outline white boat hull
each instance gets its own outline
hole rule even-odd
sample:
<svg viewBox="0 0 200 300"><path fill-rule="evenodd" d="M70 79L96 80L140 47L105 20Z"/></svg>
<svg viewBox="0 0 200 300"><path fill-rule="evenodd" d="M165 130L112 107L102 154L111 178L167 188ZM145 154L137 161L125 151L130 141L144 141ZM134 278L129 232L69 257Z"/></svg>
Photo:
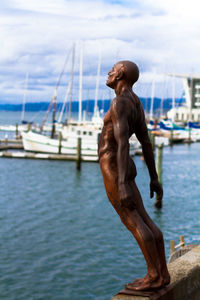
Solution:
<svg viewBox="0 0 200 300"><path fill-rule="evenodd" d="M35 152L48 153L58 154L58 153L76 157L77 153L77 138L71 138L68 140L63 140L61 143L61 147L59 144L59 140L55 139L52 139L49 137L29 131L30 132L22 132L22 137L24 149L27 151ZM93 161L98 160L97 153L97 142L96 144L88 143L86 144L82 139L82 147L81 152L83 160L85 159Z"/></svg>
<svg viewBox="0 0 200 300"><path fill-rule="evenodd" d="M59 145L59 139L52 139L47 136L30 131L28 132L22 132L22 136L23 146L25 151L44 153L63 154L76 158L77 154L77 136L71 136L66 140L62 140L61 145ZM88 137L88 135L86 139L82 137L81 150L81 155L83 160L88 161L98 161L98 138L94 139L94 137ZM133 145L130 144L130 155L134 155L135 150Z"/></svg>

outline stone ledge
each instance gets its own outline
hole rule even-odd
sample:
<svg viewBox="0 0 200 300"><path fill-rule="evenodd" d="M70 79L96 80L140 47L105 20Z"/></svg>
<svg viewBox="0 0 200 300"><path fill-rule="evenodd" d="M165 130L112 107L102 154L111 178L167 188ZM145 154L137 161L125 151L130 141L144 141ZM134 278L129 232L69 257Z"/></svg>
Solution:
<svg viewBox="0 0 200 300"><path fill-rule="evenodd" d="M111 300L149 300L149 297L132 296L124 295L118 295L114 296Z"/></svg>
<svg viewBox="0 0 200 300"><path fill-rule="evenodd" d="M110 300L148 300L151 298L147 297L135 296L121 295L117 295L115 296Z"/></svg>
<svg viewBox="0 0 200 300"><path fill-rule="evenodd" d="M189 252L178 258L174 261L168 265L169 272L171 277L171 284L173 288L173 299L168 300L200 300L200 245L189 251ZM110 300L148 300L151 298L147 297L122 295L116 295Z"/></svg>

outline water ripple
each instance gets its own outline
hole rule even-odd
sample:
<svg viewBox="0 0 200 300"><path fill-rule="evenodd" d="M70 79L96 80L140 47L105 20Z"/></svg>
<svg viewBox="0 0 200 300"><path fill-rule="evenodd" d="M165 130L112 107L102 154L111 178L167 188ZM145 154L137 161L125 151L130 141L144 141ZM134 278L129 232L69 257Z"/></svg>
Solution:
<svg viewBox="0 0 200 300"><path fill-rule="evenodd" d="M146 271L144 260L136 242L131 235L122 225L119 218L108 201L105 192L98 164L83 164L81 173L76 173L74 162L36 161L11 160L1 159L0 176L1 181L0 192L0 231L1 243L0 247L1 269L0 289L1 299L8 300L15 299L25 300L29 299L70 300L103 300L108 299L128 282L139 276L143 276ZM153 205L153 200L149 198L148 172L144 163L139 157L135 158L138 171L137 182L147 210L151 217L163 231L167 256L169 256L169 243L171 239L179 240L179 235L185 235L186 243L199 243L200 224L199 191L200 173L199 144L188 146L179 146L164 149L163 166L164 198L162 211L158 212Z"/></svg>

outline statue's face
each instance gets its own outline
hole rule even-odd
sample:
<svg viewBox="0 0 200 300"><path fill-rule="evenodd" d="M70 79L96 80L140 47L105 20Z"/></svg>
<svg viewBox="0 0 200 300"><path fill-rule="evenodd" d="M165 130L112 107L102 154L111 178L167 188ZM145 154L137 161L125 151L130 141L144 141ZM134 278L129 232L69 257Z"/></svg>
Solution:
<svg viewBox="0 0 200 300"><path fill-rule="evenodd" d="M122 64L115 64L112 69L108 72L108 77L106 83L107 86L114 89L118 80L117 77L119 73L120 69L121 71Z"/></svg>

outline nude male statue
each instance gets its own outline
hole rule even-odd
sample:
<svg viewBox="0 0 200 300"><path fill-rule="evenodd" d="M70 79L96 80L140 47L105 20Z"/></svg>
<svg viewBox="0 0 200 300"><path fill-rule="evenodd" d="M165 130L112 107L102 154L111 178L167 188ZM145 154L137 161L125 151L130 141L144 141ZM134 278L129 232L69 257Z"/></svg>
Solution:
<svg viewBox="0 0 200 300"><path fill-rule="evenodd" d="M100 166L107 195L111 203L120 217L122 222L133 235L138 243L146 261L147 267L147 275L143 278L134 280L133 282L126 285L127 289L142 291L160 288L170 283L170 278L166 264L163 236L160 230L151 219L144 208L140 193L135 182L135 178L137 173L135 165L129 154L129 139L134 132L142 146L143 153L148 169L150 177L150 195L152 199L155 191L161 200L164 193L159 183L157 173L155 167L154 157L146 126L144 113L142 105L138 97L132 90L133 84L138 80L139 72L137 65L129 61L120 61L114 65L108 74L107 86L115 90L116 96L112 101L109 111L105 114L103 129L99 141L99 148L98 153Z"/></svg>

